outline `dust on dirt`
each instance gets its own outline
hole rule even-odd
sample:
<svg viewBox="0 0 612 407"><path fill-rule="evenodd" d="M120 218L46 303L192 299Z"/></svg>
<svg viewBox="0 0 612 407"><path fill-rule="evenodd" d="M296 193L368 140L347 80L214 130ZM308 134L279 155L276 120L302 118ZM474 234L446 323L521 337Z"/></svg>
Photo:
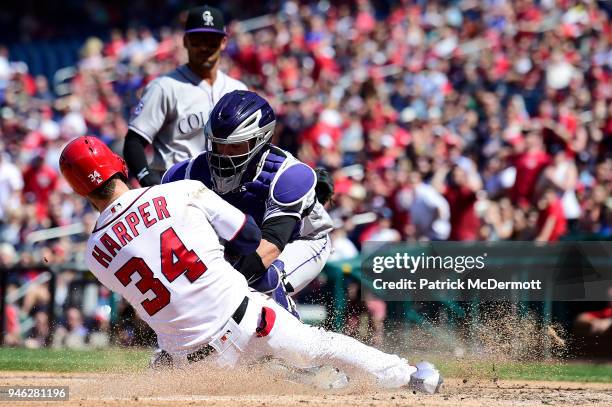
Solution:
<svg viewBox="0 0 612 407"><path fill-rule="evenodd" d="M380 390L368 378L353 374L349 386L340 390L318 390L289 380L259 366L228 370L218 369L201 362L185 370L157 372L143 370L135 373L84 373L80 374L0 372L0 385L61 385L70 387L70 401L60 403L69 406L163 406L173 404L200 406L238 405L243 406L324 406L331 405L354 406L458 406L465 407L562 405L581 406L612 406L612 383L589 383L542 381L499 380L495 369L497 362L510 361L540 360L546 352L556 355L563 355L565 351L565 333L552 325L544 325L530 312L519 312L506 304L496 304L455 322L455 330L448 330L448 320L431 320L417 328L413 326L393 327L386 341L386 350L403 355L413 362L423 359L455 363L453 378L446 380L439 395L419 395L408 389ZM46 404L41 402L23 403L19 406L38 406ZM59 404L49 401L53 407Z"/></svg>
<svg viewBox="0 0 612 407"><path fill-rule="evenodd" d="M5 372L0 374L0 385L21 385L38 386L45 385L70 386L70 402L61 402L61 406L158 406L171 405L210 406L238 405L245 406L324 406L331 405L376 407L381 406L460 406L465 407L565 405L612 406L612 385L603 383L587 383L473 380L448 379L439 394L433 395L416 394L408 389L381 390L376 388L365 380L357 380L344 389L324 391L316 390L251 370L227 371L203 369L186 371L175 371L159 373L143 372L136 374L77 374ZM57 402L20 402L19 406L58 406ZM16 405L12 402L4 405Z"/></svg>

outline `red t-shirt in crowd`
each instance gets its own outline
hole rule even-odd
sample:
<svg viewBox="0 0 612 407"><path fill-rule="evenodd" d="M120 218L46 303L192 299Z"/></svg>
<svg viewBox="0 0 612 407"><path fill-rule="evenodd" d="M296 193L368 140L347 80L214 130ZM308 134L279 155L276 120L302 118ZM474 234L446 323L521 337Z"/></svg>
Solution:
<svg viewBox="0 0 612 407"><path fill-rule="evenodd" d="M463 185L462 187L448 187L444 195L448 202L450 209L450 215L451 231L449 240L458 241L475 240L478 234L479 222L475 212L476 195L473 191Z"/></svg>
<svg viewBox="0 0 612 407"><path fill-rule="evenodd" d="M48 213L48 207L49 197L52 191L56 189L58 178L56 171L50 166L44 164L39 167L31 167L27 168L23 175L24 181L24 185L23 192L25 196L32 195L37 209L37 215L39 219L44 219Z"/></svg>
<svg viewBox="0 0 612 407"><path fill-rule="evenodd" d="M12 334L16 334L20 332L19 313L17 309L14 305L8 304L5 311L6 325L6 332Z"/></svg>
<svg viewBox="0 0 612 407"><path fill-rule="evenodd" d="M126 42L121 39L117 39L110 42L104 47L104 54L108 56L113 58L118 57L121 51L124 47Z"/></svg>
<svg viewBox="0 0 612 407"><path fill-rule="evenodd" d="M538 228L538 233L541 232L548 218L552 216L556 218L555 224L552 232L548 240L549 241L557 241L566 232L567 226L567 220L566 220L561 201L558 197L543 211L541 211L539 215L537 224Z"/></svg>
<svg viewBox="0 0 612 407"><path fill-rule="evenodd" d="M311 144L316 154L320 155L324 150L331 151L335 150L342 136L341 129L329 125L323 122L318 122L312 127L305 131L302 135L302 142Z"/></svg>
<svg viewBox="0 0 612 407"><path fill-rule="evenodd" d="M549 155L543 151L537 151L533 152L527 152L519 155L515 160L516 176L515 182L512 191L512 198L515 203L519 203L532 200L536 184L541 173L551 162Z"/></svg>

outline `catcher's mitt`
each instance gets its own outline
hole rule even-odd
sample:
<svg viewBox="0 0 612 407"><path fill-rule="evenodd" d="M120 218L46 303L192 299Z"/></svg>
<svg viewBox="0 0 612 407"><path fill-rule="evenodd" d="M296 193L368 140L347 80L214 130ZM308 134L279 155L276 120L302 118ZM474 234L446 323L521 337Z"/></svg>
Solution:
<svg viewBox="0 0 612 407"><path fill-rule="evenodd" d="M318 201L323 205L330 201L333 195L334 191L334 185L333 180L331 176L328 171L322 168L316 168L315 172L317 176L317 183L315 189L316 196Z"/></svg>

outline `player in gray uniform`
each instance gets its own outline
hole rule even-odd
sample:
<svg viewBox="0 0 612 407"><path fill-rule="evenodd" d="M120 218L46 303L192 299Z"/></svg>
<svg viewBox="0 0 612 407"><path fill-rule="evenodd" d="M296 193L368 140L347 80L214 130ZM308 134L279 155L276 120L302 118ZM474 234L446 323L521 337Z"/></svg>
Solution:
<svg viewBox="0 0 612 407"><path fill-rule="evenodd" d="M188 63L154 80L148 84L141 99L135 108L129 122L129 129L125 139L124 156L131 173L136 176L142 186L159 185L161 174L175 163L185 160L200 153L205 145L203 129L214 106L224 94L236 90L246 90L245 84L228 76L218 69L221 55L226 46L227 38L222 14L217 8L204 6L190 9L186 21L183 42L188 54ZM154 155L151 165L146 161L145 146L153 143Z"/></svg>

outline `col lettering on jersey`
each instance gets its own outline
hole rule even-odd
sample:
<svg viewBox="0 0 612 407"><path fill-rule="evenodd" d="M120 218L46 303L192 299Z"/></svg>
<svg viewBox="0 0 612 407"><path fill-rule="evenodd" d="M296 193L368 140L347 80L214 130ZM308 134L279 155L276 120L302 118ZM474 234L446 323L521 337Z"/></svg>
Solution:
<svg viewBox="0 0 612 407"><path fill-rule="evenodd" d="M192 72L187 66L183 65L173 71L154 80L146 87L143 95L130 119L129 128L154 145L154 155L151 168L158 171L164 171L175 163L188 159L196 155L203 150L205 143L203 130L214 104L225 94L235 90L246 90L246 86L242 82L231 78L219 70L216 79L212 86Z"/></svg>
<svg viewBox="0 0 612 407"><path fill-rule="evenodd" d="M132 305L139 315L157 334L160 347L171 353L188 353L208 343L223 327L248 292L246 280L224 260L220 238L229 241L242 226L246 215L224 201L198 181L186 181L129 191L102 212L87 245L86 261L89 269L105 286L121 295Z"/></svg>
<svg viewBox="0 0 612 407"><path fill-rule="evenodd" d="M181 118L177 121L177 129L180 134L184 136L187 135L191 135L195 132L201 131L205 125L207 120L207 118L202 111L195 113L190 113L185 116Z"/></svg>

